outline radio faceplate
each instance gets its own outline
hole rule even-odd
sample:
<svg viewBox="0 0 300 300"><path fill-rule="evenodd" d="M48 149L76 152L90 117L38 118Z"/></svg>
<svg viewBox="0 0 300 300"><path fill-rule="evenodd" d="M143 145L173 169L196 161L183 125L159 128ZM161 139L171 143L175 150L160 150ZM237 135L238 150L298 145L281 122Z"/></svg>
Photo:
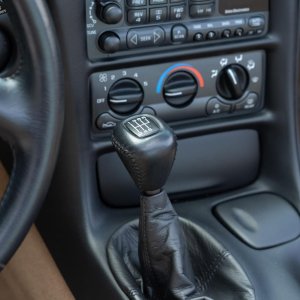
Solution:
<svg viewBox="0 0 300 300"><path fill-rule="evenodd" d="M165 49L179 49L187 45L191 47L198 47L213 43L221 43L243 39L254 38L265 35L268 31L268 0L260 0L242 1L242 5L236 6L232 0L232 6L228 0L224 5L224 0L97 0L86 0L86 7L87 45L89 59L93 61L101 59L105 60L138 53L151 53Z"/></svg>
<svg viewBox="0 0 300 300"><path fill-rule="evenodd" d="M194 119L204 119L225 118L242 114L256 112L263 107L263 86L265 70L265 53L261 51L240 53L215 57L189 60L175 63L166 63L91 74L90 80L93 129L93 133L106 133L121 120L131 115L141 113L148 113L157 115L168 122L188 121Z"/></svg>

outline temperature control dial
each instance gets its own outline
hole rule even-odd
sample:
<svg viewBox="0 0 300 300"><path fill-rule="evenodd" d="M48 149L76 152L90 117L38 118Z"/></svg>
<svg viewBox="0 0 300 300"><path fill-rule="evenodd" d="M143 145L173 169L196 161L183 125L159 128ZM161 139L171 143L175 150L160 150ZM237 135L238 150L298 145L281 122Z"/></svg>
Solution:
<svg viewBox="0 0 300 300"><path fill-rule="evenodd" d="M164 98L169 105L176 107L182 107L188 105L194 98L197 92L197 82L193 76L189 72L180 71L176 72L169 76L164 85L163 94Z"/></svg>
<svg viewBox="0 0 300 300"><path fill-rule="evenodd" d="M123 15L122 9L116 2L112 1L99 0L97 3L97 14L100 20L107 24L117 24L122 19Z"/></svg>
<svg viewBox="0 0 300 300"><path fill-rule="evenodd" d="M140 106L143 100L144 94L143 90L139 83L132 79L122 79L113 84L109 91L108 96L108 103L112 111L119 114L128 114L133 112L137 110Z"/></svg>
<svg viewBox="0 0 300 300"><path fill-rule="evenodd" d="M217 80L217 90L219 95L228 100L236 100L242 97L248 87L249 83L249 75L243 66L237 64L233 64L228 66L221 71Z"/></svg>

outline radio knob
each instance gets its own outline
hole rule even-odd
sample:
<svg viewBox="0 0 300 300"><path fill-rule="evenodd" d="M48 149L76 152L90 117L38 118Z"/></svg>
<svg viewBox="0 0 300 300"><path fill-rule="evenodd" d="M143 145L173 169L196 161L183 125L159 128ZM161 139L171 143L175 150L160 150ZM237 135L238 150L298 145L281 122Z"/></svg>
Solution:
<svg viewBox="0 0 300 300"><path fill-rule="evenodd" d="M220 73L217 80L217 90L219 95L228 100L236 100L242 97L246 90L248 86L249 82L249 75L243 66L237 64L233 64L224 68Z"/></svg>
<svg viewBox="0 0 300 300"><path fill-rule="evenodd" d="M121 45L121 42L119 36L113 32L106 32L102 34L99 39L99 46L104 52L109 53L113 53L119 50Z"/></svg>
<svg viewBox="0 0 300 300"><path fill-rule="evenodd" d="M172 106L177 107L182 107L188 105L194 98L197 92L198 87L197 86L197 82L193 76L189 73L182 71L178 71L180 72L176 72L169 76L164 85L163 91L163 95L167 103Z"/></svg>
<svg viewBox="0 0 300 300"><path fill-rule="evenodd" d="M98 1L97 10L97 14L100 20L107 24L117 24L122 19L123 15L123 13L121 7L116 3L112 1L100 1L102 0Z"/></svg>
<svg viewBox="0 0 300 300"><path fill-rule="evenodd" d="M119 114L129 114L137 110L140 106L143 100L144 94L143 90L139 83L132 79L122 79L113 84L109 91L108 96L108 103L112 111Z"/></svg>

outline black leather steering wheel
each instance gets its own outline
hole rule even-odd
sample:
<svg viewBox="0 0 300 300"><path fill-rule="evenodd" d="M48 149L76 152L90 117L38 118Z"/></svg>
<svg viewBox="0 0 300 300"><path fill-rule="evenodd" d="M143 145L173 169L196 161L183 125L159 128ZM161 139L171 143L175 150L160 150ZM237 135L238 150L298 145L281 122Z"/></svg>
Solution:
<svg viewBox="0 0 300 300"><path fill-rule="evenodd" d="M21 58L17 71L8 77L0 77L0 136L8 142L13 152L14 164L9 184L0 205L0 268L4 267L25 236L36 217L49 186L57 156L63 121L62 80L58 47L50 14L44 0L7 0L6 5L15 31Z"/></svg>

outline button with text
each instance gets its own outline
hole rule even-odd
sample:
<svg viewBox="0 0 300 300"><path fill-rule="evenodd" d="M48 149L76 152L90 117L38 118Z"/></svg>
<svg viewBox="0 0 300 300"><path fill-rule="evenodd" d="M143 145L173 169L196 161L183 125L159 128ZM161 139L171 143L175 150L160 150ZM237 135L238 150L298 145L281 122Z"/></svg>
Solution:
<svg viewBox="0 0 300 300"><path fill-rule="evenodd" d="M172 37L172 41L176 43L181 43L185 41L187 37L188 32L187 31L186 27L185 27L182 25L177 25L172 28L172 34L171 32Z"/></svg>
<svg viewBox="0 0 300 300"><path fill-rule="evenodd" d="M150 0L150 5L156 5L167 4L167 0Z"/></svg>
<svg viewBox="0 0 300 300"><path fill-rule="evenodd" d="M170 9L170 20L179 20L183 19L183 18L185 14L185 5L181 5L179 6L171 6Z"/></svg>
<svg viewBox="0 0 300 300"><path fill-rule="evenodd" d="M243 101L237 104L236 105L236 110L249 110L254 109L257 105L259 100L257 94L253 93L250 93Z"/></svg>
<svg viewBox="0 0 300 300"><path fill-rule="evenodd" d="M159 22L166 21L167 17L167 7L158 7L160 8L156 8L150 9L150 22Z"/></svg>
<svg viewBox="0 0 300 300"><path fill-rule="evenodd" d="M128 23L133 25L138 24L142 24L146 23L147 19L147 13L146 9L137 9L135 10L129 10L128 13Z"/></svg>
<svg viewBox="0 0 300 300"><path fill-rule="evenodd" d="M135 48L148 47L159 46L163 44L165 40L165 34L164 30L160 27L156 26L157 27L149 27L145 28L133 29L129 30L128 34L127 35L127 42L128 48Z"/></svg>
<svg viewBox="0 0 300 300"><path fill-rule="evenodd" d="M210 100L209 101L207 105L207 114L210 115L216 115L228 112L231 110L231 106L229 105L224 104L217 99L218 98L214 98Z"/></svg>
<svg viewBox="0 0 300 300"><path fill-rule="evenodd" d="M259 28L264 26L265 24L265 19L262 17L251 17L249 20L249 26L253 28Z"/></svg>
<svg viewBox="0 0 300 300"><path fill-rule="evenodd" d="M210 5L194 5L190 6L190 17L193 18L199 18L209 16L213 14L214 10L214 5L208 4Z"/></svg>
<svg viewBox="0 0 300 300"><path fill-rule="evenodd" d="M147 4L147 0L127 0L127 2L128 6L135 7L141 6L145 6Z"/></svg>

